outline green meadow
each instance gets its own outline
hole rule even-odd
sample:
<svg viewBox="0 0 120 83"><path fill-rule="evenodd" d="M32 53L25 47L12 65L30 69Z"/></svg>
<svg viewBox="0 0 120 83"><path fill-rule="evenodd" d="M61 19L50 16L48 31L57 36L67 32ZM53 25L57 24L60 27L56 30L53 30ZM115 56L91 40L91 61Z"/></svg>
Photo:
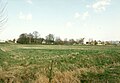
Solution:
<svg viewBox="0 0 120 83"><path fill-rule="evenodd" d="M118 46L97 46L77 45L30 45L12 44L0 44L0 83L120 83L120 47Z"/></svg>

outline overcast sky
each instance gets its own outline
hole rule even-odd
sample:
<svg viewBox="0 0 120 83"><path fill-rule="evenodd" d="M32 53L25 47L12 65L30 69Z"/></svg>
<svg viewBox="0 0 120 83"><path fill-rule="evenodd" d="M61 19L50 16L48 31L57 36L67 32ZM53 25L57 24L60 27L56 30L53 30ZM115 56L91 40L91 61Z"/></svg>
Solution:
<svg viewBox="0 0 120 83"><path fill-rule="evenodd" d="M8 0L8 4L7 8L8 12L8 22L5 28L4 27L0 33L0 39L3 40L9 39L18 38L21 33L31 33L34 31L38 31L41 35L42 38L50 33L54 34L55 36L59 36L62 38L75 38L73 39L85 37L86 38L92 38L98 40L120 40L120 0Z"/></svg>

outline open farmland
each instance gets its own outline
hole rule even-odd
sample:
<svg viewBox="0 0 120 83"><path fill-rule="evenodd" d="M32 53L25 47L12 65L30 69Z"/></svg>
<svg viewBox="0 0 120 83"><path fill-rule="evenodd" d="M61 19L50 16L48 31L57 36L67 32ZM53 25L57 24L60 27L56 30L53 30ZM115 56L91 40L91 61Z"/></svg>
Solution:
<svg viewBox="0 0 120 83"><path fill-rule="evenodd" d="M0 83L120 83L120 47L118 46L82 46L76 45L78 46L70 45L21 45L1 44L0 47Z"/></svg>

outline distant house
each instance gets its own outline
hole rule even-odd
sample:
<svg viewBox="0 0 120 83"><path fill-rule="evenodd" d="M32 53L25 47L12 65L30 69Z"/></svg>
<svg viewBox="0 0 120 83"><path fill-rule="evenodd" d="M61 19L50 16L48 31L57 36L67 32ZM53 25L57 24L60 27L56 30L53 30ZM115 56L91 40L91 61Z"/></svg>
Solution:
<svg viewBox="0 0 120 83"><path fill-rule="evenodd" d="M120 45L120 41L111 41L111 44L116 45Z"/></svg>
<svg viewBox="0 0 120 83"><path fill-rule="evenodd" d="M46 44L46 40L44 40L43 39L42 44Z"/></svg>
<svg viewBox="0 0 120 83"><path fill-rule="evenodd" d="M87 42L84 44L89 45L91 44L91 42Z"/></svg>
<svg viewBox="0 0 120 83"><path fill-rule="evenodd" d="M87 44L88 39L85 38L83 44Z"/></svg>
<svg viewBox="0 0 120 83"><path fill-rule="evenodd" d="M5 43L5 40L0 40L0 43Z"/></svg>
<svg viewBox="0 0 120 83"><path fill-rule="evenodd" d="M98 42L97 40L97 45L105 45L104 42L99 40Z"/></svg>

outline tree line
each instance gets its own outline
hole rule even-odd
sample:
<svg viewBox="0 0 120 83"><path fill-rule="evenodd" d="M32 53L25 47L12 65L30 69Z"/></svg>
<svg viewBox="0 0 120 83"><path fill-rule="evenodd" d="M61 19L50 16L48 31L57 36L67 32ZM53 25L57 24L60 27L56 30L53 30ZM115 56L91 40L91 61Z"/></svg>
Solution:
<svg viewBox="0 0 120 83"><path fill-rule="evenodd" d="M19 38L17 39L17 43L24 44L49 44L62 45L66 44L67 45L79 44L83 44L84 42L84 38L80 38L76 40L73 39L69 39L69 41L66 37L63 41L60 37L55 37L55 35L53 34L49 34L46 36L45 37L45 38L40 37L40 36L39 32L35 31L32 33L28 33L30 34L24 33L20 34ZM13 41L15 41L14 39Z"/></svg>
<svg viewBox="0 0 120 83"><path fill-rule="evenodd" d="M86 45L120 45L120 41L102 41L98 40L97 42L97 40L89 39L89 40L85 42L85 38L81 38L77 39L76 40L72 38L70 39L65 38L65 39L62 40L60 37L55 37L55 35L53 34L49 34L45 36L45 38L40 37L40 36L39 32L35 31L32 33L28 33L30 34L24 33L20 34L19 38L16 40L14 38L12 42L11 40L7 42L11 42L16 43L14 42L21 44L36 44L51 45L79 45L77 44L81 45L85 44Z"/></svg>

